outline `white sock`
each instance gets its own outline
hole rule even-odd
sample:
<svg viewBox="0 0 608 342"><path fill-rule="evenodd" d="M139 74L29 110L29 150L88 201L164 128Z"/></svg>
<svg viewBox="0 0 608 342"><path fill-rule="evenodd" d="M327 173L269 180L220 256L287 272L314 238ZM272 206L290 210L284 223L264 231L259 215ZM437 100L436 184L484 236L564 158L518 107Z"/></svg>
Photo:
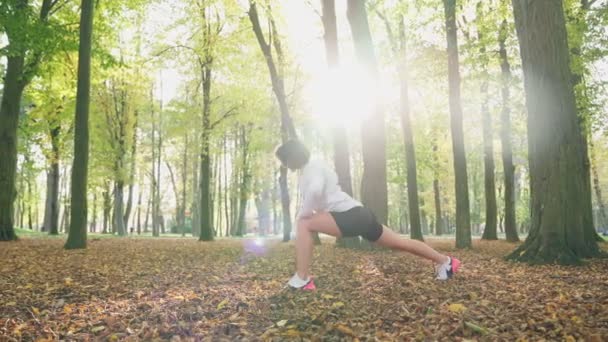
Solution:
<svg viewBox="0 0 608 342"><path fill-rule="evenodd" d="M296 288L299 288L304 286L310 281L310 277L307 277L307 279L301 279L296 272L293 277L288 281L289 286Z"/></svg>

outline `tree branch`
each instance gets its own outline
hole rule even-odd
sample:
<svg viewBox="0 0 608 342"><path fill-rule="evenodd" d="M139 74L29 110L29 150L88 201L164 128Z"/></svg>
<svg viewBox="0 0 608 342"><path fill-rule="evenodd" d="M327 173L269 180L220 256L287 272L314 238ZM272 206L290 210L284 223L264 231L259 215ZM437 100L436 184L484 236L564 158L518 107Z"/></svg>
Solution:
<svg viewBox="0 0 608 342"><path fill-rule="evenodd" d="M237 114L237 107L233 107L226 112L218 119L210 125L210 130L212 130L219 124L226 119Z"/></svg>

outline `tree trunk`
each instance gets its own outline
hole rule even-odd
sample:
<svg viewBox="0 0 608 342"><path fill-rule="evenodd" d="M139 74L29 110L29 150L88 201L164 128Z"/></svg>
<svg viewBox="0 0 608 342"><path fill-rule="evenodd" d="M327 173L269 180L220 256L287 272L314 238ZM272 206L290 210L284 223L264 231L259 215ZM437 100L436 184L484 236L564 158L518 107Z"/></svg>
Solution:
<svg viewBox="0 0 608 342"><path fill-rule="evenodd" d="M113 232L116 231L119 236L126 236L126 230L124 218L123 214L123 210L124 198L123 200L124 192L124 184L122 180L118 180L120 181L115 181L114 192L114 200L113 227L114 225Z"/></svg>
<svg viewBox="0 0 608 342"><path fill-rule="evenodd" d="M71 213L69 235L64 248L69 249L86 248L87 228L87 190L88 152L89 140L88 121L89 111L91 48L93 25L93 14L94 4L93 0L82 0L81 10L80 37L78 72L78 80L76 106L74 151L74 161L72 169L71 204Z"/></svg>
<svg viewBox="0 0 608 342"><path fill-rule="evenodd" d="M435 235L441 235L445 233L444 222L443 216L441 208L440 191L439 181L436 177L433 181L434 198L435 208Z"/></svg>
<svg viewBox="0 0 608 342"><path fill-rule="evenodd" d="M106 185L106 187L102 195L103 197L103 227L102 234L107 234L108 232L108 228L110 223L111 201L111 197L109 187L109 185Z"/></svg>
<svg viewBox="0 0 608 342"><path fill-rule="evenodd" d="M3 156L0 165L0 189L4 189L0 193L0 241L9 241L17 239L14 229L14 220L13 216L14 202L17 194L15 181L17 162L17 131L22 94L25 86L21 80L24 64L24 56L7 57L7 63L3 93L2 100L0 107L0 155Z"/></svg>
<svg viewBox="0 0 608 342"><path fill-rule="evenodd" d="M501 67L502 99L501 122L501 131L500 129L504 180L504 199L505 203L504 226L507 241L511 242L515 242L519 241L517 229L515 209L515 186L513 158L511 136L510 95L511 72L506 47L506 41L508 34L508 24L506 19L503 19L500 27L499 36L499 54Z"/></svg>
<svg viewBox="0 0 608 342"><path fill-rule="evenodd" d="M93 192L93 198L92 203L93 201L92 219L89 230L91 233L95 233L96 232L97 216L97 201L96 192Z"/></svg>
<svg viewBox="0 0 608 342"><path fill-rule="evenodd" d="M271 46L266 42L259 20L256 3L250 0L250 7L248 14L250 20L257 40L267 63L274 93L278 102L281 114L281 137L284 144L290 137L297 138L297 134L293 124L287 103L287 99L284 87L284 81L282 77L278 72L272 54ZM290 210L290 200L287 179L287 170L283 167L281 167L279 182L281 190L282 215L283 219L283 241L286 242L291 239L291 234L292 226ZM274 31L275 47L279 61L283 59L282 52L278 46L278 40L277 33Z"/></svg>
<svg viewBox="0 0 608 342"><path fill-rule="evenodd" d="M386 224L388 217L388 197L386 163L386 144L384 115L378 99L374 98L376 114L363 122L362 130L363 174L361 184L361 201L372 210L380 223ZM350 26L357 58L369 75L374 83L379 82L379 73L365 6L365 1L359 0L348 0L347 16Z"/></svg>
<svg viewBox="0 0 608 342"><path fill-rule="evenodd" d="M497 211L495 181L495 172L493 142L492 117L489 108L489 94L488 89L490 76L488 72L488 59L485 44L483 40L482 26L477 24L478 34L478 43L481 45L479 50L481 65L481 76L480 95L482 99L481 110L484 151L484 172L485 206L485 227L483 232L482 239L489 240L497 240ZM486 13L483 12L483 2L477 3L477 20L482 20Z"/></svg>
<svg viewBox="0 0 608 342"><path fill-rule="evenodd" d="M157 159L156 155L157 151L156 146L156 124L154 106L154 101L153 92L151 89L150 94L150 100L152 104L151 118L152 124L152 136L151 138L152 142L151 146L152 152L152 158L151 181L151 206L152 234L155 237L159 236L158 215L158 208L156 204L158 203L157 193L156 189L157 189L156 165ZM146 230L148 219L146 215Z"/></svg>
<svg viewBox="0 0 608 342"><path fill-rule="evenodd" d="M249 162L249 148L250 142L247 134L249 134L249 130L244 127L241 127L241 131L240 138L241 136L242 159L242 166L243 174L240 187L240 199L238 223L237 236L243 236L246 232L246 223L245 219L247 208L247 204L250 194L250 185L252 177Z"/></svg>
<svg viewBox="0 0 608 342"><path fill-rule="evenodd" d="M139 186L138 194L137 209L137 234L140 235L142 231L141 228L141 219L142 199L142 186Z"/></svg>
<svg viewBox="0 0 608 342"><path fill-rule="evenodd" d="M464 141L460 87L459 57L458 53L457 30L455 18L456 14L456 0L444 0L448 59L450 116L451 122L451 131L454 163L455 181L456 207L456 248L470 248L472 244L471 241L471 232L466 157Z"/></svg>
<svg viewBox="0 0 608 342"><path fill-rule="evenodd" d="M418 196L417 169L413 135L410 117L409 90L407 69L406 42L404 18L401 17L399 23L399 54L397 57L400 62L399 68L400 86L401 122L403 133L405 149L405 155L407 171L407 186L409 210L410 228L410 238L423 241L423 237L421 229L419 201Z"/></svg>
<svg viewBox="0 0 608 342"><path fill-rule="evenodd" d="M48 214L45 210L45 230L48 230L50 235L58 235L59 205L59 149L57 139L59 132L59 126L51 130L52 156L50 167L47 176L47 196L45 209L48 210Z"/></svg>
<svg viewBox="0 0 608 342"><path fill-rule="evenodd" d="M591 219L586 207L591 193L584 180L586 151L582 132L578 120L570 69L565 20L561 0L532 2L520 0L513 0L514 13L522 60L528 117L527 124L530 173L531 229L525 242L507 257L511 259L536 263L578 264L581 258L598 256L600 252L595 237L595 231L591 235L586 227ZM551 136L539 132L552 132Z"/></svg>
<svg viewBox="0 0 608 342"><path fill-rule="evenodd" d="M138 113L136 110L134 113L134 120L132 142L131 161L131 165L129 179L129 184L128 197L123 219L124 221L125 228L129 229L129 220L131 215L133 200L134 183L136 166L137 154L137 131Z"/></svg>
<svg viewBox="0 0 608 342"><path fill-rule="evenodd" d="M352 184L350 172L350 154L348 146L347 136L344 127L337 125L333 127L333 141L334 163L338 178L338 182L343 191L352 196ZM339 67L339 53L335 5L335 0L322 0L322 21L324 29L324 40L327 63L330 70ZM350 238L338 238L337 241L338 246L345 247L355 247L359 246L359 237L354 237Z"/></svg>
<svg viewBox="0 0 608 342"><path fill-rule="evenodd" d="M188 169L188 146L189 142L188 140L188 136L186 133L185 139L185 143L183 159L182 168L182 193L181 208L179 208L179 215L178 224L182 230L182 236L185 236L185 232L186 226L185 222L186 210L187 195Z"/></svg>
<svg viewBox="0 0 608 342"><path fill-rule="evenodd" d="M214 239L210 214L211 205L210 200L210 178L211 164L209 152L211 122L210 124L211 103L210 99L211 81L212 74L210 66L203 67L202 73L203 91L203 128L201 138L201 142L202 148L201 152L200 175L200 192L201 196L200 211L200 216L201 224L199 241L211 241Z"/></svg>
<svg viewBox="0 0 608 342"><path fill-rule="evenodd" d="M593 175L593 179L594 191L596 196L596 200L599 208L598 209L599 222L598 226L603 228L608 229L608 212L604 201L597 169L597 162L595 156L594 149L594 145L590 143L590 154L591 170Z"/></svg>

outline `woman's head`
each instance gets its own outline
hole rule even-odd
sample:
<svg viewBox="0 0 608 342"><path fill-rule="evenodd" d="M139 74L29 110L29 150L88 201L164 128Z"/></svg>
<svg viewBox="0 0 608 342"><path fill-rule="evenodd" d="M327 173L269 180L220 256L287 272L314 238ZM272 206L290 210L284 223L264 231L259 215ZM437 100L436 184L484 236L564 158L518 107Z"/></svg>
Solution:
<svg viewBox="0 0 608 342"><path fill-rule="evenodd" d="M275 154L280 161L281 161L282 165L292 170L302 169L308 162L310 158L310 153L306 147L297 139L291 139L278 147Z"/></svg>

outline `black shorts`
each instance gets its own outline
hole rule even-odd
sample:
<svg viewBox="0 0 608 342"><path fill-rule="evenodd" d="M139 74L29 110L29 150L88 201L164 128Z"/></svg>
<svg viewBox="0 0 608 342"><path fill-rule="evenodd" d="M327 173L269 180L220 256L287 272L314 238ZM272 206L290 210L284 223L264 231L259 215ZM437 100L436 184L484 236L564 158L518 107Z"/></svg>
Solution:
<svg viewBox="0 0 608 342"><path fill-rule="evenodd" d="M383 230L383 226L379 223L371 210L367 208L358 206L343 212L330 212L341 232L343 237L349 237L360 236L372 242L374 242L378 240L382 234Z"/></svg>

